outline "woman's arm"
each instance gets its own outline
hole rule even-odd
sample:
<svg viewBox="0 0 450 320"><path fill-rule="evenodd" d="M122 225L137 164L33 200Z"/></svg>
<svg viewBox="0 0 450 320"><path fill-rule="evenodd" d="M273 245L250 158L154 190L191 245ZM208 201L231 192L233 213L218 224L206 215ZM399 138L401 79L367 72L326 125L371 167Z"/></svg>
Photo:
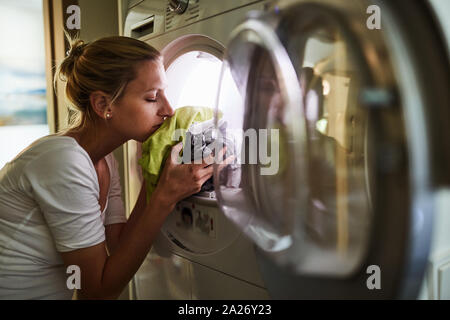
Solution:
<svg viewBox="0 0 450 320"><path fill-rule="evenodd" d="M66 266L77 265L81 272L81 288L78 292L78 297L84 299L103 299L117 298L141 265L167 216L171 212L178 201L200 190L203 183L211 177L214 167L206 165L213 162L215 158L207 159L201 164L179 164L177 159L182 146L181 143L172 149L171 155L167 160L157 186L150 199L149 203L141 210L136 206L122 230L118 244L109 257L107 254L105 241L95 246L62 253L61 254ZM227 165L227 160L221 166Z"/></svg>
<svg viewBox="0 0 450 320"><path fill-rule="evenodd" d="M118 244L120 239L120 235L122 231L122 230L126 224L124 223L119 223L117 224L113 224L105 226L105 238L108 251L109 255L111 255L117 247Z"/></svg>
<svg viewBox="0 0 450 320"><path fill-rule="evenodd" d="M144 210L140 212L136 211L132 215L122 230L119 242L108 258L105 241L99 244L94 246L69 252L61 253L63 259L66 266L73 265L77 265L81 271L81 288L78 292L78 298L85 299L94 299L117 298L138 269L145 258L168 213L170 213L172 206L163 199L156 191L152 197L152 205L146 206Z"/></svg>
<svg viewBox="0 0 450 320"><path fill-rule="evenodd" d="M113 224L105 226L105 234L108 251L110 255L113 253L119 243L120 239L121 233L126 224L124 223L116 223L118 224ZM138 199L130 215L131 216L138 214L137 212L143 212L145 208L146 204L146 190L145 181L142 184L141 190L139 194Z"/></svg>

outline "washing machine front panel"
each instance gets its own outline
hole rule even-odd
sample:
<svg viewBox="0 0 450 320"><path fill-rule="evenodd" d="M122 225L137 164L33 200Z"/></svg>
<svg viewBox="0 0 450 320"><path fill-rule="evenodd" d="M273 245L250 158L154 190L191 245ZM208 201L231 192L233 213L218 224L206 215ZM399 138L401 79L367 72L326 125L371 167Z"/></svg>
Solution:
<svg viewBox="0 0 450 320"><path fill-rule="evenodd" d="M164 247L169 247L171 251L224 273L260 286L263 286L257 267L253 246L249 240L241 236L241 231L218 209L214 192L203 192L178 204L175 210L168 218L162 228L161 236L155 244L156 251L164 251ZM169 85L166 94L174 109L188 105L201 106L214 108L221 70L224 47L218 40L205 35L189 33L182 35L169 42L162 50ZM238 106L236 103L226 110L222 110L225 118L233 117ZM238 91L229 75L227 83L235 97ZM219 17L215 19L222 21L228 17ZM160 41L165 39L156 38L151 41ZM193 222L186 225L186 219Z"/></svg>
<svg viewBox="0 0 450 320"><path fill-rule="evenodd" d="M234 27L244 20L249 11L263 10L267 1L233 1L234 5L228 8L229 10L218 15L214 15L199 22L189 24L166 33L164 27L165 22L164 17L164 13L168 5L168 1L154 1L147 0L130 9L125 22L125 26L142 23L151 16L154 16L154 32L144 37L132 33L130 28L125 27L124 35L138 38L147 42L158 50L163 54L165 67L167 68L182 55L194 51L203 52L214 56L222 60L225 45ZM142 178L139 167L137 163L139 151L139 148L136 142L130 140L127 147L128 168L129 184L127 192L128 201L131 205L137 200L142 182ZM211 2L207 2L199 4L203 7L211 7ZM215 9L207 9L211 11Z"/></svg>
<svg viewBox="0 0 450 320"><path fill-rule="evenodd" d="M235 12L245 7L247 8L265 2L265 0L235 0L219 1L199 0L179 1L157 0L143 0L131 2L128 7L127 18L124 25L124 34L144 41L176 31L185 27L195 25L200 22L210 19L214 19L218 16L231 12ZM186 4L184 10L177 11L172 9L177 6L171 4L175 2L182 2ZM214 30L221 32L228 26L218 28L216 23L214 27L201 34L207 34ZM239 16L239 14L233 14L233 16Z"/></svg>
<svg viewBox="0 0 450 320"><path fill-rule="evenodd" d="M449 134L444 124L449 120L448 97L449 76L447 58L425 5L405 1L394 4L387 1L283 1L274 4L272 13L255 15L237 28L227 46L225 64L241 91L243 111L234 126L239 129L281 128L278 146L283 169L273 176L261 176L258 165L232 164L226 175L215 171L216 191L222 211L257 245L264 279L273 297L292 298L410 298L416 296L421 283L429 249L435 188L448 182L448 172L442 159L449 159L447 152ZM370 29L367 23L367 7L377 4L383 15L382 29ZM427 46L420 45L407 28L413 24L416 32L427 39ZM382 287L373 284L373 273L381 276ZM242 152L248 152L249 144L242 143ZM225 100L219 92L218 107ZM234 186L229 177L239 182ZM426 69L422 59L429 61ZM242 135L235 140L243 141Z"/></svg>
<svg viewBox="0 0 450 320"><path fill-rule="evenodd" d="M169 85L166 94L174 109L185 106L198 106L214 108L220 75L224 48L220 40L224 41L224 38L215 39L203 34L197 34L191 30L196 26L190 26L180 34L175 32L178 36L167 44L168 38L172 39L173 35L165 39L158 38L152 39L150 43L167 43L161 51L163 56ZM215 255L226 249L236 241L241 233L220 211L217 206L214 192L202 192L180 203L164 224L161 231L172 244L172 249L184 256L194 256L198 259L203 260L201 256ZM189 211L192 221L189 229L182 220L188 215ZM214 23L220 23L228 18L219 16ZM233 116L233 110L226 110L225 117ZM238 241L244 248L249 248L242 242L247 240L242 238ZM239 276L242 272L231 271L231 274ZM206 231L204 222L206 218L208 222L208 227ZM254 259L253 253L248 255L248 260ZM228 261L225 265L233 265L235 261ZM229 83L234 84L229 78ZM236 87L233 92L237 92Z"/></svg>
<svg viewBox="0 0 450 320"><path fill-rule="evenodd" d="M182 300L187 300L192 298L192 291L191 284L192 278L191 274L192 262L176 255L172 255L162 256L156 252L153 247L140 267L133 280L134 288L134 298L140 300L151 300L166 299L171 300L175 299Z"/></svg>
<svg viewBox="0 0 450 320"><path fill-rule="evenodd" d="M226 274L172 253L166 256L162 256L152 248L133 279L134 287L133 294L135 299L142 300L159 300L163 299L168 300L211 299L232 299L230 300L251 299L260 300L269 298L268 294L265 288Z"/></svg>
<svg viewBox="0 0 450 320"><path fill-rule="evenodd" d="M191 291L190 299L204 298L233 297L233 290L225 291L220 290L226 284L240 288L234 297L241 298L252 299L268 297L259 273L253 245L222 213L217 206L214 195L206 194L181 201L167 220L154 244L152 253L148 255L149 262L139 270L134 279L137 287L137 298L175 298L186 297L189 287ZM169 82L167 94L171 103L174 108L189 104L209 106L214 108L225 43L234 27L244 20L248 10L263 9L263 1L224 1L214 4L211 9L211 2L200 4L208 14L214 12L222 14L205 17L203 20L172 28L166 32L162 27L157 25L157 20L161 22L158 11L153 8L149 15L154 15L154 32L141 37L129 31L128 35L135 36L147 42L162 52ZM131 187L129 191L131 198L137 198L142 181L134 154L139 149L134 142L129 142L130 181ZM199 68L208 69L208 76L203 80L196 72ZM211 89L201 97L201 88L207 84ZM187 215L187 208L192 212L192 224L187 223ZM159 280L162 291L150 290ZM189 83L185 83L187 77L179 77L180 73L184 75L190 73ZM217 279L214 283L209 282L210 277ZM190 95L188 86L196 93ZM190 272L186 277L185 268L189 268ZM157 279L162 272L164 277ZM159 5L154 1L153 6Z"/></svg>

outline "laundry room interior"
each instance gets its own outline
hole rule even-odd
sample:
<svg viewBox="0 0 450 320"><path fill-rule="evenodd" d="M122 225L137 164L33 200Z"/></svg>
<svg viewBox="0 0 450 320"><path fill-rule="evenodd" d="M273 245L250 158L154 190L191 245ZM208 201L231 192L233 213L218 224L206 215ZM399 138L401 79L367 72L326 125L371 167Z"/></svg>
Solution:
<svg viewBox="0 0 450 320"><path fill-rule="evenodd" d="M14 43L9 50L0 49L0 148L7 151L0 158L0 169L37 138L66 129L77 112L68 106L63 81L54 81L58 65L69 53L68 35L81 39L87 44L104 37L121 36L143 41L161 53L167 86L164 94L176 115L190 108L208 109L212 116L200 126L189 128L194 146L195 132L203 132L203 153L208 146L206 131L219 135L226 145L225 157L233 154L233 161L224 167L214 164L214 174L198 192L178 202L162 225L146 257L120 295L119 300L249 300L292 299L385 299L450 300L450 78L450 1L327 0L0 0L1 41ZM122 200L127 219L133 213L143 185L150 186L143 163L151 149L148 142L129 140L112 152L118 164ZM24 31L20 23L33 30L32 39L22 43ZM252 158L252 142L258 146L259 154ZM40 52L22 56L21 51Z"/></svg>

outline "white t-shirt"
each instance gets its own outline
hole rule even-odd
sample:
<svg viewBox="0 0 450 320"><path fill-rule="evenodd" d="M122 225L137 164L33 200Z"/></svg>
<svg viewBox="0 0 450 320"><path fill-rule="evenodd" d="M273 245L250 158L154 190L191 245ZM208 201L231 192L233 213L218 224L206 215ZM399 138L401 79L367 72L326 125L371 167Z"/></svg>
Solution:
<svg viewBox="0 0 450 320"><path fill-rule="evenodd" d="M0 299L71 299L73 291L68 289L66 282L71 274L67 274L59 252L66 252L99 244L105 240L105 225L127 222L121 192L117 161L111 153L105 157L110 173L110 186L105 209L100 213L98 177L93 164L87 152L72 137L52 135L39 139L12 161L6 164L0 171Z"/></svg>

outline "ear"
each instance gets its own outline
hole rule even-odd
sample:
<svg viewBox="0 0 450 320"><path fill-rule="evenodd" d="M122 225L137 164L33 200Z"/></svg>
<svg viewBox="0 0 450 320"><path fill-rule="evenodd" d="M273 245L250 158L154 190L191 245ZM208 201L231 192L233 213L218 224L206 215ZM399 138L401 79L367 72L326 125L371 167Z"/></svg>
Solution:
<svg viewBox="0 0 450 320"><path fill-rule="evenodd" d="M105 93L101 91L95 91L90 94L90 103L93 109L98 116L103 119L106 119L106 114L111 112L110 107L110 96Z"/></svg>

